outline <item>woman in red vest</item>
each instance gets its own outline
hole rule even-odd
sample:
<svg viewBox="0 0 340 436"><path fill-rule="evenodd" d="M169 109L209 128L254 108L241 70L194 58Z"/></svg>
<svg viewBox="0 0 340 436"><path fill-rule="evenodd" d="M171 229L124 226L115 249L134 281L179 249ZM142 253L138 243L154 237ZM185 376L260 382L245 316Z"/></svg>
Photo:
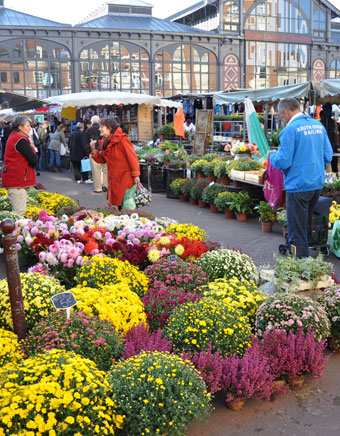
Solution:
<svg viewBox="0 0 340 436"><path fill-rule="evenodd" d="M140 183L140 170L139 161L132 144L126 133L123 132L118 122L111 118L105 118L100 121L100 133L103 138L99 143L99 151L95 148L97 140L91 140L90 144L92 152L91 156L97 163L107 163L108 171L108 199L109 205L113 205L117 206L121 209L124 195L127 189L132 188L136 183Z"/></svg>
<svg viewBox="0 0 340 436"><path fill-rule="evenodd" d="M4 163L2 173L2 186L7 188L12 206L12 211L21 216L25 215L27 208L27 188L36 184L35 168L37 164L37 156L33 146L29 140L29 135L31 127L31 123L30 119L24 116L17 116L12 123L12 129L7 141L4 159Z"/></svg>

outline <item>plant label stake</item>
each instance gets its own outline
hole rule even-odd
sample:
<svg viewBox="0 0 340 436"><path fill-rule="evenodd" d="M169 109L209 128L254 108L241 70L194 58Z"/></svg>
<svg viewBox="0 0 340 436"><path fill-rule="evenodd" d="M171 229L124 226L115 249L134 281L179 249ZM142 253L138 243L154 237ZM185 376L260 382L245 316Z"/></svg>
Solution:
<svg viewBox="0 0 340 436"><path fill-rule="evenodd" d="M12 234L15 229L15 225L13 220L6 218L1 223L1 229L5 235L3 238L6 272L9 292L14 330L20 340L25 338L26 334L26 326L24 306L21 288L19 264L18 261L18 255L16 245L16 237Z"/></svg>
<svg viewBox="0 0 340 436"><path fill-rule="evenodd" d="M71 308L77 304L77 300L72 292L61 292L51 297L51 299L52 303L56 310L66 310L67 319L71 318L70 317L70 314Z"/></svg>

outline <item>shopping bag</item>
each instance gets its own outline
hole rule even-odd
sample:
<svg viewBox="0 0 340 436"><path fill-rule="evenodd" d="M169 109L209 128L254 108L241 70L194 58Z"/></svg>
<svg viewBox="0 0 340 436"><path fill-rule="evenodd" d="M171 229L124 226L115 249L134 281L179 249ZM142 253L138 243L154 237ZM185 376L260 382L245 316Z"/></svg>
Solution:
<svg viewBox="0 0 340 436"><path fill-rule="evenodd" d="M62 143L61 142L60 151L60 155L62 156L66 155L66 148L64 144Z"/></svg>
<svg viewBox="0 0 340 436"><path fill-rule="evenodd" d="M131 188L126 190L123 200L122 207L122 209L128 210L132 210L136 209L135 195L137 186L137 184L136 184Z"/></svg>
<svg viewBox="0 0 340 436"><path fill-rule="evenodd" d="M135 199L137 208L146 206L150 204L152 200L152 196L150 192L140 184L138 184L136 191Z"/></svg>
<svg viewBox="0 0 340 436"><path fill-rule="evenodd" d="M282 198L283 193L283 189L284 179L281 171L272 166L270 159L270 154L268 157L268 164L266 170L262 176L262 180L264 184L264 196L266 200L271 207L276 210L280 206Z"/></svg>
<svg viewBox="0 0 340 436"><path fill-rule="evenodd" d="M332 231L330 247L331 252L337 257L340 258L340 222L339 220L334 223Z"/></svg>
<svg viewBox="0 0 340 436"><path fill-rule="evenodd" d="M86 157L81 160L81 172L87 172L91 171L91 164L89 158Z"/></svg>

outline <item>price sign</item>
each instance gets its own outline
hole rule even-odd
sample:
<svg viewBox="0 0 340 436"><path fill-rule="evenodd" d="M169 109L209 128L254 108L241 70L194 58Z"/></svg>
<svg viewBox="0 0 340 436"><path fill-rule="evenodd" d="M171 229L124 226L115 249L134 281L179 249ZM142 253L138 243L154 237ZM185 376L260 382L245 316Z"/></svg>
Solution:
<svg viewBox="0 0 340 436"><path fill-rule="evenodd" d="M51 300L54 307L58 310L66 310L67 312L67 318L71 317L70 316L70 309L77 304L77 301L75 297L72 292L63 292L55 295L51 297Z"/></svg>

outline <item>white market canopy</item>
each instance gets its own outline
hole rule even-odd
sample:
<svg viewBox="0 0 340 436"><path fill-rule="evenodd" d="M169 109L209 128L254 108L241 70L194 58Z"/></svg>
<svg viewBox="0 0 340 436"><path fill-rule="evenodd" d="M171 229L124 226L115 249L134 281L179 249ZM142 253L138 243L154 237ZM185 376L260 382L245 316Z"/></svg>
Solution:
<svg viewBox="0 0 340 436"><path fill-rule="evenodd" d="M182 107L182 103L164 99L160 97L134 93L122 92L111 92L107 91L105 92L84 92L54 96L47 99L51 104L58 104L64 107L80 107L104 105L117 105L124 104L122 105L146 104L167 107L173 107L177 108Z"/></svg>

